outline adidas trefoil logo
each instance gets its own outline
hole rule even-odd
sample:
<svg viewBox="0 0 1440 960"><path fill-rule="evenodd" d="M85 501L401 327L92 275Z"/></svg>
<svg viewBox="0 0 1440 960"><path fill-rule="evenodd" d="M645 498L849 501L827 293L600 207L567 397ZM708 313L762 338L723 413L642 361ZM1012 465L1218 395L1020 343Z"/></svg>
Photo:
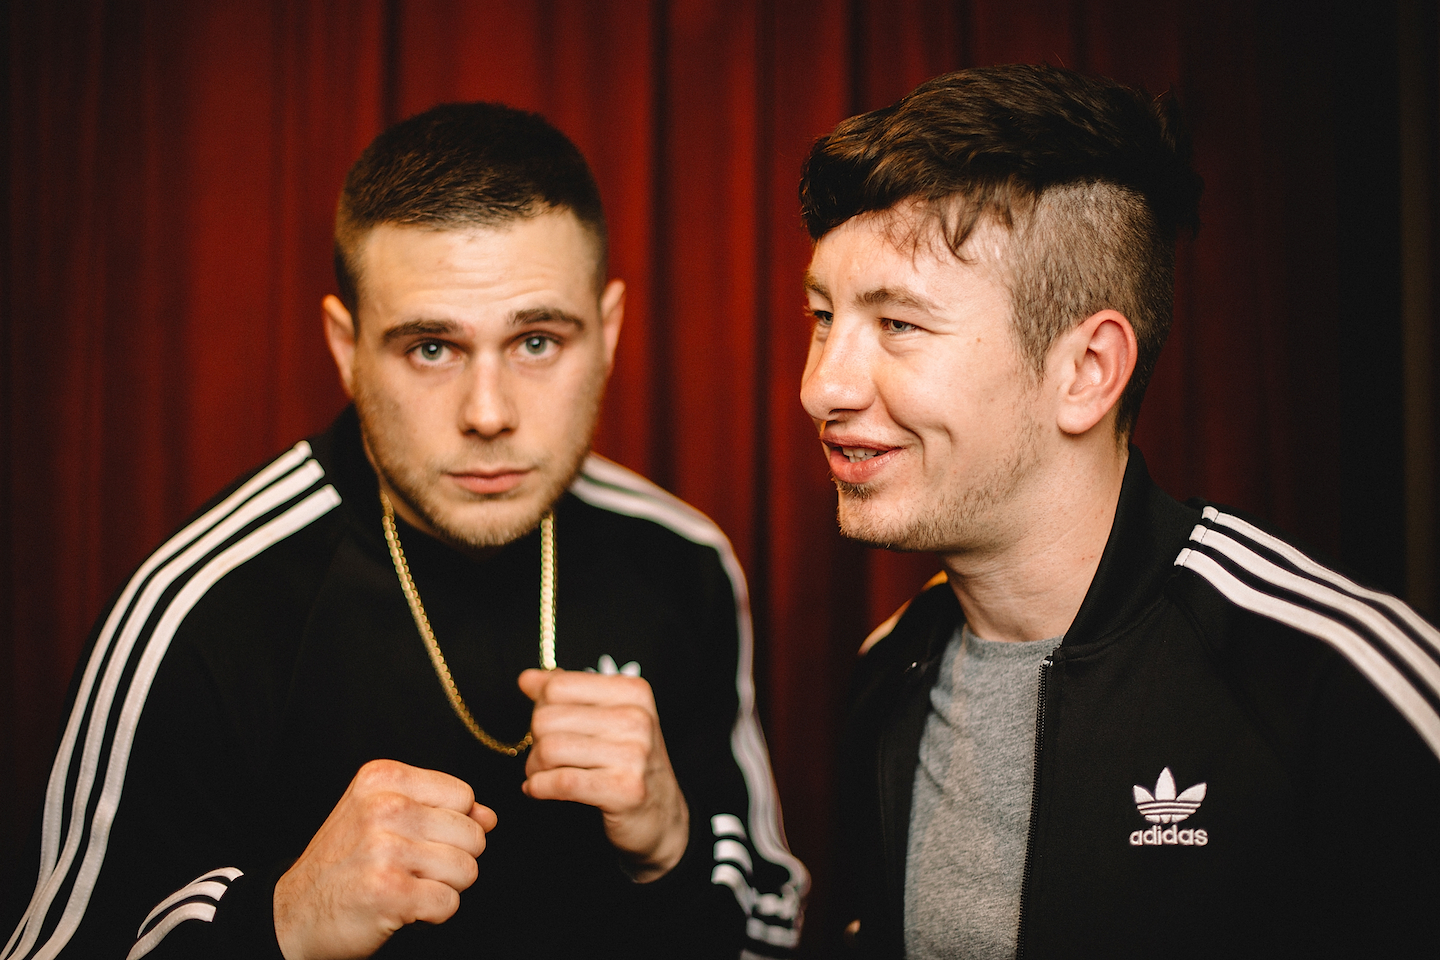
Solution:
<svg viewBox="0 0 1440 960"><path fill-rule="evenodd" d="M1206 784L1202 782L1187 789L1177 796L1175 782L1171 772L1167 766L1162 771L1158 779L1153 793L1138 785L1133 787L1135 802L1140 813L1151 823L1177 823L1186 819L1198 809L1206 794Z"/></svg>
<svg viewBox="0 0 1440 960"><path fill-rule="evenodd" d="M617 666L615 659L609 654L604 654L599 659L595 668L587 667L585 671L608 676L619 675L637 677L641 676L641 668L637 661L629 661L623 665Z"/></svg>
<svg viewBox="0 0 1440 960"><path fill-rule="evenodd" d="M1133 794L1137 810L1149 822L1156 825L1147 830L1131 832L1129 842L1133 846L1156 845L1184 845L1204 846L1209 842L1205 829L1180 829L1174 825L1184 821L1197 811L1205 797L1207 786L1204 782L1192 786L1177 795L1175 780L1168 766L1162 771L1152 792L1139 785L1133 786ZM1161 824L1171 825L1162 829Z"/></svg>

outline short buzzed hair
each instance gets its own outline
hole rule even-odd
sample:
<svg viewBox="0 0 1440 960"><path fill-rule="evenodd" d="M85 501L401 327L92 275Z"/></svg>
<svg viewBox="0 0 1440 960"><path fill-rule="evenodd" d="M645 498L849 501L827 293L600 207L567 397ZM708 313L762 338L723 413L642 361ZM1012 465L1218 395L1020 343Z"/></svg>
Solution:
<svg viewBox="0 0 1440 960"><path fill-rule="evenodd" d="M1172 322L1176 232L1197 229L1201 180L1191 166L1189 142L1172 101L1108 80L1049 66L1011 65L953 72L925 82L896 104L846 120L814 145L805 163L800 188L802 215L813 240L855 216L913 203L932 216L950 250L956 255L984 217L1012 230L1011 286L1013 328L1021 351L1038 374L1056 337L1095 312L1112 307L1130 319L1139 344L1136 368L1117 406L1117 433L1128 437Z"/></svg>
<svg viewBox="0 0 1440 960"><path fill-rule="evenodd" d="M584 159L572 142L539 115L492 102L446 103L393 125L374 139L349 170L338 202L334 240L334 263L340 299L355 316L362 282L357 252L368 231L381 224L409 225L434 229L491 228L550 212L567 210L574 214L595 244L597 296L607 279L608 235L599 190Z"/></svg>

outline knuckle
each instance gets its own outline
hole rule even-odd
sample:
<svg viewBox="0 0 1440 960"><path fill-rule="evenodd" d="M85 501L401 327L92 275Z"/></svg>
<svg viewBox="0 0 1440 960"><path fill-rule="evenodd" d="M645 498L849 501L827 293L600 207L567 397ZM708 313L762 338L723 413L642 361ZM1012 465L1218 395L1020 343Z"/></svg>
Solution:
<svg viewBox="0 0 1440 960"><path fill-rule="evenodd" d="M478 861L473 857L464 857L457 871L461 889L468 889L478 878L479 872Z"/></svg>
<svg viewBox="0 0 1440 960"><path fill-rule="evenodd" d="M641 704L647 704L653 701L653 693L647 679L622 675L617 678L629 696Z"/></svg>
<svg viewBox="0 0 1440 960"><path fill-rule="evenodd" d="M530 734L534 741L531 751L540 745L540 741L550 733L554 718L554 707L536 707L530 715Z"/></svg>
<svg viewBox="0 0 1440 960"><path fill-rule="evenodd" d="M483 852L486 842L486 834L482 827L477 823L470 821L471 826L470 830L471 838L468 845L465 849L472 859L479 856Z"/></svg>
<svg viewBox="0 0 1440 960"><path fill-rule="evenodd" d="M561 795L570 795L576 792L580 784L578 772L572 768L561 768L553 772L552 784L554 793Z"/></svg>
<svg viewBox="0 0 1440 960"><path fill-rule="evenodd" d="M459 906L460 902L459 892L445 884L438 884L436 888L435 906L438 916L442 919L447 919L455 913Z"/></svg>
<svg viewBox="0 0 1440 960"><path fill-rule="evenodd" d="M572 674L568 671L556 671L548 677L540 697L537 703L537 710L543 708L547 704L563 699L569 695L572 688Z"/></svg>
<svg viewBox="0 0 1440 960"><path fill-rule="evenodd" d="M365 820L372 825L391 824L406 815L412 802L400 794L388 791L370 793L362 802Z"/></svg>
<svg viewBox="0 0 1440 960"><path fill-rule="evenodd" d="M400 836L388 831L377 831L370 838L368 846L368 853L373 861L383 865L387 868L403 860L407 844Z"/></svg>
<svg viewBox="0 0 1440 960"><path fill-rule="evenodd" d="M556 707L548 705L534 707L531 719L531 732L536 742L545 735L553 725L555 719Z"/></svg>
<svg viewBox="0 0 1440 960"><path fill-rule="evenodd" d="M475 802L475 796L473 788L465 781L461 779L452 777L452 784L451 785L455 792L455 801L457 807L463 807L467 808Z"/></svg>
<svg viewBox="0 0 1440 960"><path fill-rule="evenodd" d="M619 755L621 759L621 765L626 769L639 773L647 767L649 759L649 750L644 746L637 744L626 744L621 747Z"/></svg>
<svg viewBox="0 0 1440 960"><path fill-rule="evenodd" d="M361 766L355 777L355 782L363 787L377 789L394 782L399 776L403 766L396 761L385 759L375 759L367 762Z"/></svg>
<svg viewBox="0 0 1440 960"><path fill-rule="evenodd" d="M367 872L361 882L362 897L376 909L382 911L404 901L408 894L412 877L403 871L391 868L382 868Z"/></svg>
<svg viewBox="0 0 1440 960"><path fill-rule="evenodd" d="M532 768L536 771L544 770L549 767L553 750L553 743L551 739L535 736L530 749L526 764L527 773L531 772Z"/></svg>
<svg viewBox="0 0 1440 960"><path fill-rule="evenodd" d="M651 714L641 706L626 706L619 709L619 719L626 733L632 736L643 736L649 734L651 725Z"/></svg>
<svg viewBox="0 0 1440 960"><path fill-rule="evenodd" d="M412 918L433 923L438 923L448 919L457 911L460 902L459 893L447 884L435 882L425 884L421 891L417 891Z"/></svg>

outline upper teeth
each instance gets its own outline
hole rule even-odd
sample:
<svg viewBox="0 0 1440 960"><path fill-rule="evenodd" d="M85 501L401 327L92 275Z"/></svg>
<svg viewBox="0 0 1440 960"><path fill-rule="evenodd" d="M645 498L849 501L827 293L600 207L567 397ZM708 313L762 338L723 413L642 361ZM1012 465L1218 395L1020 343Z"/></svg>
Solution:
<svg viewBox="0 0 1440 960"><path fill-rule="evenodd" d="M856 462L866 460L878 455L878 451L871 449L855 447L841 447L842 451L850 462Z"/></svg>

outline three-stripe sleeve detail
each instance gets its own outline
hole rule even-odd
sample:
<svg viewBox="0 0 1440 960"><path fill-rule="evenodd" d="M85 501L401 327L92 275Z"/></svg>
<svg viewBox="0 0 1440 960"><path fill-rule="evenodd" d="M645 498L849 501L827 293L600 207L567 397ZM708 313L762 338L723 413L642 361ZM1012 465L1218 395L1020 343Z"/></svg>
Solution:
<svg viewBox="0 0 1440 960"><path fill-rule="evenodd" d="M1235 605L1313 636L1340 652L1404 717L1440 758L1440 633L1400 600L1388 594L1361 586L1318 562L1286 542L1214 507L1206 507L1187 544L1174 563L1199 575Z"/></svg>
<svg viewBox="0 0 1440 960"><path fill-rule="evenodd" d="M137 940L125 960L138 960L152 951L176 925L187 920L212 921L218 904L233 881L244 874L238 868L226 867L206 873L166 898L149 913L137 932Z"/></svg>
<svg viewBox="0 0 1440 960"><path fill-rule="evenodd" d="M41 852L36 888L27 910L0 956L0 960L41 960L56 956L79 928L104 862L111 828L118 809L133 738L151 683L181 622L207 590L233 569L323 516L340 503L339 493L323 482L324 470L310 457L310 446L302 441L161 545L137 570L106 617L86 663L48 783L42 815Z"/></svg>
<svg viewBox="0 0 1440 960"><path fill-rule="evenodd" d="M712 882L730 887L747 916L747 936L759 942L792 948L799 942L801 907L810 879L804 866L789 850L784 835L779 802L763 736L755 711L753 675L753 631L745 577L727 537L707 516L632 471L591 454L570 491L587 503L619 514L650 520L696 543L715 549L733 588L739 637L736 683L739 705L731 736L731 750L745 780L749 797L748 836L741 818L727 814L711 818L716 840ZM778 893L764 893L754 888L752 862L736 853L747 841L761 858L784 868L788 875Z"/></svg>

